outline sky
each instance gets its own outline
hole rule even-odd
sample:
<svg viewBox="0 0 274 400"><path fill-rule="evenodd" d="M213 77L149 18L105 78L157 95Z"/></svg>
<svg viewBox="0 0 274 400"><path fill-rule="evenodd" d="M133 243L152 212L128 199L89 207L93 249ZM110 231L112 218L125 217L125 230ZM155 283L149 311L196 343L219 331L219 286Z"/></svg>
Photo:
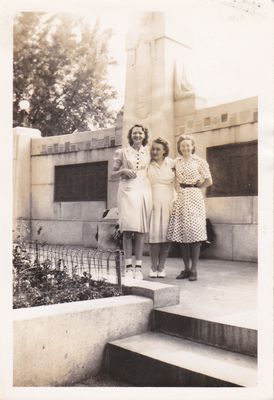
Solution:
<svg viewBox="0 0 274 400"><path fill-rule="evenodd" d="M197 95L205 98L207 106L211 106L248 97L259 95L261 82L265 77L265 70L272 57L272 6L271 1L236 0L184 0L180 1L171 1L169 7L162 7L159 11L165 11L166 27L166 34L192 47L187 64L188 64L187 73L188 79L195 89ZM86 15L92 25L98 16L103 28L112 28L113 36L109 43L110 54L119 64L110 68L109 79L118 92L118 99L111 105L116 109L121 108L124 100L126 67L125 39L128 30L136 18L136 13L142 10L133 7L127 8L111 8L107 11L97 12L90 16Z"/></svg>

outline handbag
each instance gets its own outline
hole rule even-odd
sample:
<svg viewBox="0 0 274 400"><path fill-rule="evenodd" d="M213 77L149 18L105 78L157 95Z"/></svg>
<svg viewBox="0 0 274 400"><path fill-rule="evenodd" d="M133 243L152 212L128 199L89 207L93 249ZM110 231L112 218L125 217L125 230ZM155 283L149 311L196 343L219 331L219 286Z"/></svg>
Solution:
<svg viewBox="0 0 274 400"><path fill-rule="evenodd" d="M119 224L116 224L114 228L114 231L112 235L111 236L112 238L119 246L120 248L122 244L122 241L123 235L121 231L120 232Z"/></svg>
<svg viewBox="0 0 274 400"><path fill-rule="evenodd" d="M203 250L207 249L211 245L214 240L216 236L213 226L209 218L206 219L206 224L207 240L202 242L202 245L201 250Z"/></svg>

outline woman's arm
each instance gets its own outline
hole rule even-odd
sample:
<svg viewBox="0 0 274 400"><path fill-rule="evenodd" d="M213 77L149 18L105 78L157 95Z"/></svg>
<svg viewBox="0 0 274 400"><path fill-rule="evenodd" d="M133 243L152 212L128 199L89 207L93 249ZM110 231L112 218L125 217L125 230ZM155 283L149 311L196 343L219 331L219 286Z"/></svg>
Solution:
<svg viewBox="0 0 274 400"><path fill-rule="evenodd" d="M197 187L200 188L206 188L212 185L213 183L212 178L206 178L202 183L199 179L196 183Z"/></svg>
<svg viewBox="0 0 274 400"><path fill-rule="evenodd" d="M121 177L123 173L123 169L121 169L113 168L113 170L111 174L111 179L119 179Z"/></svg>
<svg viewBox="0 0 274 400"><path fill-rule="evenodd" d="M136 174L133 170L122 168L123 169L118 169L115 167L114 167L111 175L111 179L116 179L121 177L130 179L135 178L136 178Z"/></svg>
<svg viewBox="0 0 274 400"><path fill-rule="evenodd" d="M203 180L199 180L196 182L196 186L199 188L206 188L212 185L213 183L211 175L209 168L209 166L206 160L201 159L199 160L200 166L200 175Z"/></svg>
<svg viewBox="0 0 274 400"><path fill-rule="evenodd" d="M127 178L129 179L131 178L135 178L136 176L135 172L132 170L126 168L122 168L123 164L122 159L123 158L122 153L122 149L119 149L115 151L114 158L113 167L111 175L111 179Z"/></svg>

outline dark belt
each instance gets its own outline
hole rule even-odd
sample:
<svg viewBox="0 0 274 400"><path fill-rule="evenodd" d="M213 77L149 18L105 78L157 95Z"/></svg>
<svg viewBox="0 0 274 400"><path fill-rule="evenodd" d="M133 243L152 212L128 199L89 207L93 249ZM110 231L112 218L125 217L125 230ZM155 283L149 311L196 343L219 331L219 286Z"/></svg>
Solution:
<svg viewBox="0 0 274 400"><path fill-rule="evenodd" d="M180 187L183 188L198 188L197 184L186 184L180 183Z"/></svg>

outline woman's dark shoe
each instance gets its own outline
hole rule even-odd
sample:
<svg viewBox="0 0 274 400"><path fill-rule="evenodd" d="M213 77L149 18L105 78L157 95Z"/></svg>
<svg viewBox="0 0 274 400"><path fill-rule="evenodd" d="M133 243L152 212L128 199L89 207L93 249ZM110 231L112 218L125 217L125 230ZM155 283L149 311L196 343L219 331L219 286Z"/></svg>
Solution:
<svg viewBox="0 0 274 400"><path fill-rule="evenodd" d="M189 281L196 281L197 279L197 271L192 271L190 272Z"/></svg>
<svg viewBox="0 0 274 400"><path fill-rule="evenodd" d="M190 270L184 270L175 278L178 279L184 279L190 277Z"/></svg>

